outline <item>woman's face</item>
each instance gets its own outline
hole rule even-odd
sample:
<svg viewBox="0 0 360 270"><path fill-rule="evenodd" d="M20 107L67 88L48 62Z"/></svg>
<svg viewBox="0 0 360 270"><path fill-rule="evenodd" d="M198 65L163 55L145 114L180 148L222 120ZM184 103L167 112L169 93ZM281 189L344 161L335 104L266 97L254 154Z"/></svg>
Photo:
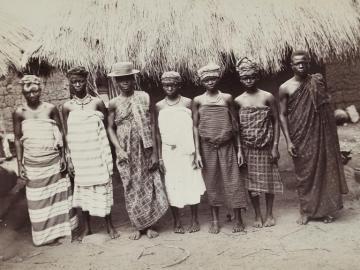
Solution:
<svg viewBox="0 0 360 270"><path fill-rule="evenodd" d="M179 82L173 81L164 81L166 82L162 82L162 86L166 96L173 97L177 96L179 93L180 88L181 86Z"/></svg>
<svg viewBox="0 0 360 270"><path fill-rule="evenodd" d="M115 77L115 79L117 86L122 92L127 93L133 91L134 87L134 84L135 80L134 75L127 75L129 76L125 76Z"/></svg>
<svg viewBox="0 0 360 270"><path fill-rule="evenodd" d="M86 78L82 76L78 75L71 75L69 78L70 87L73 91L74 94L79 93L85 91L86 91Z"/></svg>

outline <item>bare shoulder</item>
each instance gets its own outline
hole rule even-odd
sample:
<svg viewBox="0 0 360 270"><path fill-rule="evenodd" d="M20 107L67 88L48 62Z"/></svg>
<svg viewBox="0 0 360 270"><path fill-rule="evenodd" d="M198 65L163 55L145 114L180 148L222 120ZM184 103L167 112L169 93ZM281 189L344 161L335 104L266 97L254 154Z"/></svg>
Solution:
<svg viewBox="0 0 360 270"><path fill-rule="evenodd" d="M198 104L200 104L203 99L204 95L204 94L200 95L199 95L195 97L194 96L193 103Z"/></svg>
<svg viewBox="0 0 360 270"><path fill-rule="evenodd" d="M222 93L223 100L227 103L232 103L233 101L233 99L231 95L227 93Z"/></svg>
<svg viewBox="0 0 360 270"><path fill-rule="evenodd" d="M260 90L260 94L264 97L266 101L271 101L275 100L275 98L273 94L267 91L259 89Z"/></svg>
<svg viewBox="0 0 360 270"><path fill-rule="evenodd" d="M13 114L14 114L14 116L18 118L18 117L22 117L26 109L25 108L23 104L21 105L19 105L15 110Z"/></svg>
<svg viewBox="0 0 360 270"><path fill-rule="evenodd" d="M240 104L241 102L245 97L245 92L241 94L234 99L235 103Z"/></svg>
<svg viewBox="0 0 360 270"><path fill-rule="evenodd" d="M287 94L289 93L290 85L292 84L293 80L292 78L286 81L282 84L280 85L279 89L279 93L282 94Z"/></svg>
<svg viewBox="0 0 360 270"><path fill-rule="evenodd" d="M164 108L166 104L165 103L165 99L163 99L159 101L155 104L155 108L157 112L158 110L158 112Z"/></svg>
<svg viewBox="0 0 360 270"><path fill-rule="evenodd" d="M185 107L190 108L192 103L192 100L189 98L182 96L182 101L185 106Z"/></svg>

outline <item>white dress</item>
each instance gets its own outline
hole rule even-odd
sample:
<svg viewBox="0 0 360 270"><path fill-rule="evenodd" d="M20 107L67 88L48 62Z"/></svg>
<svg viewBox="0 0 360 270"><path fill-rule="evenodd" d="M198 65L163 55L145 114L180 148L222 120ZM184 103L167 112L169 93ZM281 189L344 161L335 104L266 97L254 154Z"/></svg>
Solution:
<svg viewBox="0 0 360 270"><path fill-rule="evenodd" d="M165 176L165 185L168 198L170 205L176 207L181 208L187 205L192 205L200 203L201 195L206 191L202 175L200 170L194 168L193 162L195 149L193 135L193 124L191 110L187 108L174 106L162 109L159 113L158 122L162 143L162 155L166 171Z"/></svg>

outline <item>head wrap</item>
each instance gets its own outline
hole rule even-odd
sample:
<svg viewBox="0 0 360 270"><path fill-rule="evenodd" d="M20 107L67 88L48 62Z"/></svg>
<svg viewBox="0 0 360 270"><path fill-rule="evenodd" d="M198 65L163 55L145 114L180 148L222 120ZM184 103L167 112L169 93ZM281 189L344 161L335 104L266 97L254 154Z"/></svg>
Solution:
<svg viewBox="0 0 360 270"><path fill-rule="evenodd" d="M257 76L259 73L259 67L257 64L246 57L245 57L241 59L236 63L236 70L239 74L240 77L244 74L251 71Z"/></svg>
<svg viewBox="0 0 360 270"><path fill-rule="evenodd" d="M34 75L24 75L22 79L20 80L20 84L24 85L25 84L35 84L40 85L41 81L42 80L38 77Z"/></svg>
<svg viewBox="0 0 360 270"><path fill-rule="evenodd" d="M200 79L200 80L204 80L206 78L211 77L215 77L219 78L221 73L220 66L214 63L209 63L208 65L204 66L197 71L198 75Z"/></svg>
<svg viewBox="0 0 360 270"><path fill-rule="evenodd" d="M161 77L161 81L164 82L174 82L178 83L182 82L182 79L179 73L175 71L167 71L169 72L164 72Z"/></svg>
<svg viewBox="0 0 360 270"><path fill-rule="evenodd" d="M88 76L88 72L85 68L81 66L77 66L72 68L67 71L67 77L70 77L72 75L78 75L86 78Z"/></svg>

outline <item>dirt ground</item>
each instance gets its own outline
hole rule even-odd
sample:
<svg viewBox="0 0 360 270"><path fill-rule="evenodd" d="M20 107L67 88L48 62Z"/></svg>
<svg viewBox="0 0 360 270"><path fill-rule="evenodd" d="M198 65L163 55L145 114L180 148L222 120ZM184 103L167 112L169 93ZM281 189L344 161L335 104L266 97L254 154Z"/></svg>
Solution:
<svg viewBox="0 0 360 270"><path fill-rule="evenodd" d="M210 218L208 206L205 197L200 209L201 232L180 235L172 233L172 222L170 212L156 225L161 236L151 240L144 236L138 241L128 240L131 229L124 205L121 185L118 179L114 179L115 191L115 205L113 213L114 222L121 235L118 239L110 240L106 234L103 221L97 217L92 220L94 234L85 238L83 243L64 241L62 245L53 247L34 247L31 242L30 225L27 215L25 200L21 199L12 207L10 212L0 223L0 270L25 269L128 269L196 269L200 270L245 269L359 269L360 247L359 225L360 221L360 184L354 181L354 168L360 167L360 124L340 127L339 132L342 150L352 150L352 159L345 168L350 193L344 197L344 209L339 213L335 223L329 224L314 221L305 226L296 225L298 213L298 201L295 190L295 181L291 163L282 140L280 144L281 159L279 163L286 189L282 196L277 196L275 203L275 214L277 222L276 227L256 229L252 227L253 211L251 207L243 214L247 232L231 234L232 225L225 220L226 209L221 209L222 228L218 235L211 235L207 232ZM183 222L188 225L190 210L186 207L183 213ZM12 161L4 166L13 167L16 162Z"/></svg>

